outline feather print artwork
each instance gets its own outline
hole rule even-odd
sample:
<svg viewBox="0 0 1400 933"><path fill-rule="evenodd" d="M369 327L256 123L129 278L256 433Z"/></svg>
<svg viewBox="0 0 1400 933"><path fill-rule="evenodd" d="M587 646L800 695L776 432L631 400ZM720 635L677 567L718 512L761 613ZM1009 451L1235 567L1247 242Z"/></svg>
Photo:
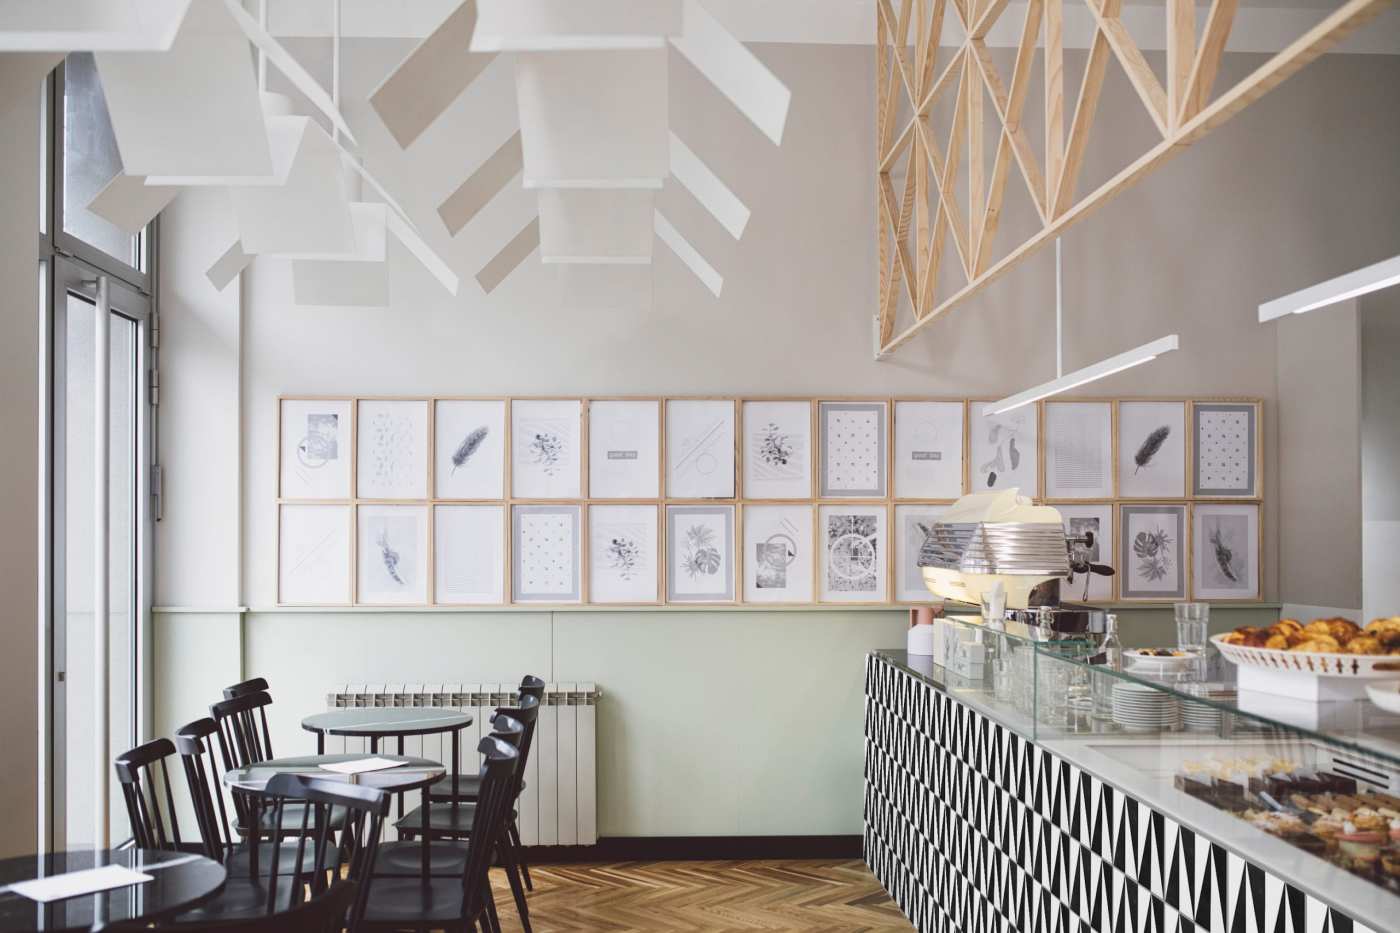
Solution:
<svg viewBox="0 0 1400 933"><path fill-rule="evenodd" d="M378 542L381 552L381 556L386 572L393 581L401 585L405 584L398 571L400 556L399 552L390 545L388 538L387 531L381 531Z"/></svg>
<svg viewBox="0 0 1400 933"><path fill-rule="evenodd" d="M452 473L465 464L479 449L488 435L488 426L480 426L468 434L452 455Z"/></svg>
<svg viewBox="0 0 1400 933"><path fill-rule="evenodd" d="M1155 429L1148 435L1139 448L1134 457L1135 465L1135 474L1150 463L1160 450L1170 434L1170 426L1163 425Z"/></svg>
<svg viewBox="0 0 1400 933"><path fill-rule="evenodd" d="M1210 532L1209 538L1219 570L1226 579L1232 582L1239 582L1239 577L1233 566L1234 556L1233 549L1226 544L1221 530L1217 528Z"/></svg>

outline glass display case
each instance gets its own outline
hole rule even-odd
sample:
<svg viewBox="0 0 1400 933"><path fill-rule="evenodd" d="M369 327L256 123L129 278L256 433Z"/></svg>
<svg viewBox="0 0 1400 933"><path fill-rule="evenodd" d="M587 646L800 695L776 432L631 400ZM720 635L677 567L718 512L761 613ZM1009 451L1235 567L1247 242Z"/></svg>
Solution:
<svg viewBox="0 0 1400 933"><path fill-rule="evenodd" d="M1029 737L1046 749L1236 852L1378 929L1392 929L1400 910L1400 719L1364 698L1320 702L1237 689L1236 668L1210 649L1204 659L1124 660L1125 670L1105 667L1093 638L1044 640L1031 633L1006 631L975 616L949 616L943 632L941 665L948 692Z"/></svg>

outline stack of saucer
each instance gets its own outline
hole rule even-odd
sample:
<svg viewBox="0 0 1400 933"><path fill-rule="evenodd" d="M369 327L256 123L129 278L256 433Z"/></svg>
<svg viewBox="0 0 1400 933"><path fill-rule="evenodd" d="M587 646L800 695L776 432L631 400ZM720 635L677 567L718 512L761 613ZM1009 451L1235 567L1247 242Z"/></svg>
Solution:
<svg viewBox="0 0 1400 933"><path fill-rule="evenodd" d="M1233 717L1216 707L1203 703L1188 702L1183 704L1183 720L1187 731L1202 733L1218 733ZM1217 701L1230 702L1235 698L1235 691L1213 690L1202 690L1201 694Z"/></svg>
<svg viewBox="0 0 1400 933"><path fill-rule="evenodd" d="M1113 688L1113 720L1125 729L1133 731L1178 731L1181 727L1182 717L1180 704L1174 696L1145 685L1129 682L1117 682Z"/></svg>

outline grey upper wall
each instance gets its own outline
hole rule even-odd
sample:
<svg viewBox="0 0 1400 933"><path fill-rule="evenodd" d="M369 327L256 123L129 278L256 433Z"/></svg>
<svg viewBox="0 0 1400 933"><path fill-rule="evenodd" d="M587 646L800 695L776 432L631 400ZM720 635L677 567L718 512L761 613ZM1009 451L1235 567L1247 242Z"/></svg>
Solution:
<svg viewBox="0 0 1400 933"><path fill-rule="evenodd" d="M163 438L167 474L194 501L243 495L243 544L243 602L269 606L274 598L275 397L280 393L897 393L996 396L1053 376L1053 254L1043 251L881 363L873 359L871 320L875 307L873 52L870 48L761 45L755 51L794 92L783 146L773 146L677 55L670 73L672 126L754 210L745 238L736 244L686 192L667 187L660 206L725 277L724 296L715 300L663 245L651 267L545 267L532 256L492 295L483 295L471 277L533 213L531 196L511 185L455 240L444 229L435 208L508 134L515 104L509 63L499 59L414 147L401 151L362 100L405 52L403 42L347 42L343 76L347 114L370 164L464 279L460 296L450 297L399 249L391 256L393 306L385 309L309 309L292 304L287 264L262 259L244 279L240 339L230 343L204 327L203 364L220 354L241 385L242 481L210 467L187 435ZM1171 332L1180 333L1183 350L1094 386L1104 395L1243 395L1265 399L1265 591L1277 596L1276 340L1255 318L1259 302L1395 253L1400 242L1400 122L1376 117L1391 113L1400 64L1394 56L1325 56L1065 236L1066 367L1076 367ZM1130 86L1111 68L1080 190L1101 182L1149 144L1150 127ZM224 605L228 570L216 570L218 593L209 592L199 537L234 519L162 527L159 604ZM225 388L211 407L202 367L188 369L188 389L168 391L164 419L175 405L192 405L218 425L230 416ZM1026 230L1027 212L1013 172L1001 249ZM1264 55L1228 55L1222 83L1257 67ZM200 269L189 275L189 311L215 314L212 293L198 298ZM1084 53L1069 52L1066 84L1076 88ZM326 43L293 45L314 67ZM183 195L171 212L194 209Z"/></svg>

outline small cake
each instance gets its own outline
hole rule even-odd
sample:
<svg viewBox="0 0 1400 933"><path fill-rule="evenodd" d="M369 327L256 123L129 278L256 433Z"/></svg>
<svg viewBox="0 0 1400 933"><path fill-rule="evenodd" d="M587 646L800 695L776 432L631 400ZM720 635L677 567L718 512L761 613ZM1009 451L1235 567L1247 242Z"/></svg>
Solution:
<svg viewBox="0 0 1400 933"><path fill-rule="evenodd" d="M1400 818L1394 818L1390 820L1388 827L1391 840L1396 843L1400 843Z"/></svg>
<svg viewBox="0 0 1400 933"><path fill-rule="evenodd" d="M1388 840L1388 835L1377 831L1360 831L1353 823L1347 822L1343 827L1343 831L1336 838L1342 855L1349 863L1349 867L1357 870L1366 871L1374 868L1380 856L1381 848Z"/></svg>

